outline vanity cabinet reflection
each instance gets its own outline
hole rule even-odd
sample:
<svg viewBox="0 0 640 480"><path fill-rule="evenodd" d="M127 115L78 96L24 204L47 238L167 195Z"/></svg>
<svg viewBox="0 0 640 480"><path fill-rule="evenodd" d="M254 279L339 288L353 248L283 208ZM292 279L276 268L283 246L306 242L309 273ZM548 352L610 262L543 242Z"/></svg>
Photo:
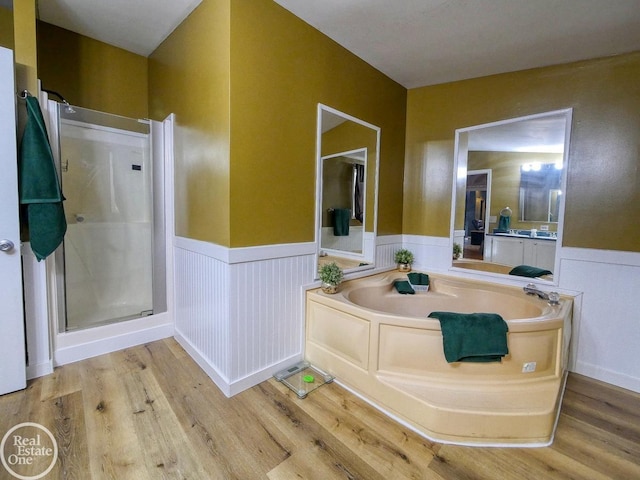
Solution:
<svg viewBox="0 0 640 480"><path fill-rule="evenodd" d="M487 235L484 247L484 260L495 263L512 266L527 265L545 269L553 271L554 267L555 259L556 244L555 240L545 240L516 238Z"/></svg>

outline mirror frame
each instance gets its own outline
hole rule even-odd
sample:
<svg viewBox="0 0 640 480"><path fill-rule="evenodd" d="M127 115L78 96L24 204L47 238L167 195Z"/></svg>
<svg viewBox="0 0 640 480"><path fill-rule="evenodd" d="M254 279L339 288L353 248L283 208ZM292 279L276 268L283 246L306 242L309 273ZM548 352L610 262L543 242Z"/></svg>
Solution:
<svg viewBox="0 0 640 480"><path fill-rule="evenodd" d="M545 112L476 125L455 130L453 176L449 247L449 252L452 251L455 240L455 229L457 194L459 188L464 185L466 190L467 163L468 157L468 140L465 134L474 131L503 125L518 122L554 116L564 116L565 123L563 161L563 168L561 178L561 188L565 195L561 195L559 210L559 220L557 224L557 230L553 280L548 280L536 278L534 282L557 286L559 282L559 270L560 258L559 251L562 245L567 187L567 174L569 167L569 153L572 124L572 108L567 108ZM526 283L533 281L534 279L487 271L473 269L473 270L455 266L452 259L449 267L450 271L490 277L496 279L502 279L519 280ZM459 144L462 140L465 144L463 149Z"/></svg>
<svg viewBox="0 0 640 480"><path fill-rule="evenodd" d="M363 224L363 252L359 254L347 254L343 258L352 259L364 259L368 256L372 259L370 264L343 270L346 274L375 268L378 207L380 145L381 129L370 123L318 102L317 109L316 153L316 196L315 244L316 242L315 266L319 264L321 245L322 213L322 191L323 187L322 170L323 166L322 145L322 117L325 112L341 117L346 121L351 121L374 131L376 135L376 146L375 159L371 159L371 153L367 151L366 169L367 173L371 167L370 161L374 160L375 171L373 195L373 212L369 212L365 205L365 216ZM373 232L367 234L366 227L366 219L369 214L373 214ZM316 268L314 279L318 279L318 269ZM365 256L365 251L370 251L370 255ZM360 146L351 150L360 150ZM364 190L369 191L368 184ZM370 235L370 240L366 237Z"/></svg>

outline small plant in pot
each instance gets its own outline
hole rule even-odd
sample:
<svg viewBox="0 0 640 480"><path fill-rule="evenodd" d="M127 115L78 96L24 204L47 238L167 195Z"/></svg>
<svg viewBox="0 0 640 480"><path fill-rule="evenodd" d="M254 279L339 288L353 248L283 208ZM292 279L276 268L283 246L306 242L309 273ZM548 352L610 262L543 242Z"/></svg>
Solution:
<svg viewBox="0 0 640 480"><path fill-rule="evenodd" d="M401 249L396 251L394 257L396 263L399 271L407 272L411 271L411 267L414 260L414 256L412 252L406 249Z"/></svg>
<svg viewBox="0 0 640 480"><path fill-rule="evenodd" d="M456 243L454 243L453 246L453 260L456 260L461 258L462 254L462 248L460 244Z"/></svg>
<svg viewBox="0 0 640 480"><path fill-rule="evenodd" d="M319 270L319 277L322 283L322 290L326 293L333 294L337 292L338 285L342 282L344 275L342 269L334 262L328 263L321 266Z"/></svg>

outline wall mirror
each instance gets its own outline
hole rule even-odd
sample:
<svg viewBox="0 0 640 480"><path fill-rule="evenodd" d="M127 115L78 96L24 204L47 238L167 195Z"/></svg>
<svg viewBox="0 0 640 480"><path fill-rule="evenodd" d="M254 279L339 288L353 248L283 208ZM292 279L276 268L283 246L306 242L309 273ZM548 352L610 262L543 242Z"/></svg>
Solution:
<svg viewBox="0 0 640 480"><path fill-rule="evenodd" d="M569 141L572 110L565 109L485 124L456 130L453 202L451 225L451 247L456 243L462 247L462 258L453 259L452 268L470 269L490 275L509 275L514 267L524 265L548 271L538 276L536 280L558 284L553 274L557 268L557 245L561 245Z"/></svg>
<svg viewBox="0 0 640 480"><path fill-rule="evenodd" d="M346 272L373 268L375 260L375 240L377 220L377 198L380 128L320 103L317 114L317 144L316 161L317 165L316 206L316 237L318 266L334 261Z"/></svg>

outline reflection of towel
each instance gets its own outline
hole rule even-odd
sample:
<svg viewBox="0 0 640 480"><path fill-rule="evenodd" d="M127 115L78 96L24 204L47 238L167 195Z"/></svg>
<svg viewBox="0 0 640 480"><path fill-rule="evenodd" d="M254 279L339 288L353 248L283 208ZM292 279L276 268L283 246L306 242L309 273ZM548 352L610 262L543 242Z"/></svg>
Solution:
<svg viewBox="0 0 640 480"><path fill-rule="evenodd" d="M504 231L508 231L510 227L510 216L508 216L500 215L499 217L498 230Z"/></svg>
<svg viewBox="0 0 640 480"><path fill-rule="evenodd" d="M483 313L464 314L449 312L432 312L429 317L439 319L442 331L444 352L447 362L499 362L504 355L508 354L507 339L508 326L499 314Z"/></svg>
<svg viewBox="0 0 640 480"><path fill-rule="evenodd" d="M408 281L401 281L399 280L394 282L394 286L398 293L403 294L414 294L415 292L413 288L411 286Z"/></svg>
<svg viewBox="0 0 640 480"><path fill-rule="evenodd" d="M513 268L509 273L511 275L522 276L531 278L540 277L544 275L550 275L553 273L548 270L536 267L525 265L521 265Z"/></svg>
<svg viewBox="0 0 640 480"><path fill-rule="evenodd" d="M349 224L351 216L351 211L348 209L336 208L333 213L334 217L334 236L349 236Z"/></svg>
<svg viewBox="0 0 640 480"><path fill-rule="evenodd" d="M43 117L37 99L28 95L26 99L27 121L20 145L20 155L19 170L20 204L27 204L27 218L31 247L38 261L44 259L56 249L62 241L67 228L62 202L64 198L61 191Z"/></svg>

